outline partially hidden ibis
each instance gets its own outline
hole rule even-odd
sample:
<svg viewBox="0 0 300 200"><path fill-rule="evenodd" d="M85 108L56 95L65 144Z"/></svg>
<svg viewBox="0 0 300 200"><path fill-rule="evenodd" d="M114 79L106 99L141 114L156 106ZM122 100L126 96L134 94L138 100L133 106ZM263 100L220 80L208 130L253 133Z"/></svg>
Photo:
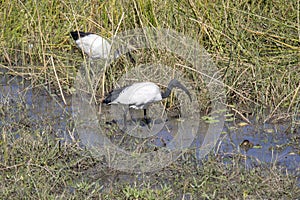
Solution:
<svg viewBox="0 0 300 200"><path fill-rule="evenodd" d="M111 44L104 38L96 34L88 32L76 31L69 32L77 45L89 58L94 59L107 59L109 55L111 48Z"/></svg>
<svg viewBox="0 0 300 200"><path fill-rule="evenodd" d="M111 52L110 53L111 49L111 43L106 39L94 33L78 31L73 31L69 33L71 34L71 35L80 50L81 49L91 60L104 59L108 59L110 54L111 53L112 54L114 59L117 59L120 55L121 48L116 50L117 51ZM130 52L125 52L126 55L133 64L135 64L135 61Z"/></svg>

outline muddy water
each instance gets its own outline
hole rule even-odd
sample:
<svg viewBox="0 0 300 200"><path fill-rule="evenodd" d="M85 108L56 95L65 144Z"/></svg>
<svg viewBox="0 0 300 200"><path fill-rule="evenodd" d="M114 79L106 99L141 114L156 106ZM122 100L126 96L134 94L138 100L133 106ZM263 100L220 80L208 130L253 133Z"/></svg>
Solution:
<svg viewBox="0 0 300 200"><path fill-rule="evenodd" d="M10 128L18 133L18 127L26 127L27 130L36 131L34 130L45 131L56 133L56 136L63 138L68 138L67 130L70 122L71 105L69 100L68 106L64 104L54 91L45 90L41 87L37 88L32 86L30 82L18 77L2 76L0 74L0 104L2 112L0 114L0 126L7 126L8 130Z"/></svg>
<svg viewBox="0 0 300 200"><path fill-rule="evenodd" d="M230 163L230 156L237 153L244 154L246 158L247 166L251 167L261 163L268 163L280 166L299 176L300 172L300 149L299 145L300 141L300 130L299 125L291 132L290 123L272 124L260 124L253 121L253 125L248 125L229 122L224 125L223 133L221 135L215 148L216 154L220 156L228 157ZM46 129L55 134L63 140L68 141L73 137L68 134L73 131L70 125L72 121L71 97L67 97L67 106L63 103L60 96L55 91L47 90L43 88L35 88L29 83L20 78L6 76L2 76L0 84L0 102L1 108L4 112L0 113L0 130L5 126L15 123L25 124L32 129ZM178 119L164 116L163 119L167 128L161 128L157 133L151 143L155 148L165 147L174 136L173 132L179 130L176 127L178 123ZM199 121L199 134L191 145L191 148L196 149L200 147L205 136L205 132L207 124L203 121ZM102 105L101 110L102 114L108 112L110 108ZM249 146L242 145L244 141L249 141ZM96 135L92 140L97 140ZM109 127L110 123L104 123ZM111 121L118 119L109 119Z"/></svg>
<svg viewBox="0 0 300 200"><path fill-rule="evenodd" d="M232 124L227 124L227 126L232 128L225 128L225 134L222 139L222 144L219 151L225 154L229 152L237 153L239 152L245 155L249 158L247 161L249 166L262 163L263 162L270 163L281 166L290 170L298 174L300 173L300 154L299 150L300 134L300 130L299 128L293 132L290 132L290 127L288 123L276 124L260 124L256 123L256 125L248 125L240 127ZM245 141L249 141L251 145L243 145Z"/></svg>

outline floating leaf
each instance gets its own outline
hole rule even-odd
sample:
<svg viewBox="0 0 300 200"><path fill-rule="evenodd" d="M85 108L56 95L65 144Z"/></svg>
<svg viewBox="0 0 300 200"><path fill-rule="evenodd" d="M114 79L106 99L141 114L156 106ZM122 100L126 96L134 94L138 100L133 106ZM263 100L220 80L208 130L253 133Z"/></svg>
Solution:
<svg viewBox="0 0 300 200"><path fill-rule="evenodd" d="M262 147L262 145L258 144L257 144L252 147L255 149L261 149Z"/></svg>
<svg viewBox="0 0 300 200"><path fill-rule="evenodd" d="M238 122L238 126L242 127L245 126L250 125L248 123L244 122L240 122L239 124Z"/></svg>

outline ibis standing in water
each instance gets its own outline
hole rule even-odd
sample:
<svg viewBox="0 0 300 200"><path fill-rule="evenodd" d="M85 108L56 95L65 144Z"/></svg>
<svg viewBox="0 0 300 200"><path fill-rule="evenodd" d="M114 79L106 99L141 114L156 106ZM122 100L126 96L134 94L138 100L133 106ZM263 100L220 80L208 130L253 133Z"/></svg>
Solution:
<svg viewBox="0 0 300 200"><path fill-rule="evenodd" d="M155 83L149 82L142 82L136 83L117 89L113 90L103 101L103 103L108 104L118 104L127 105L131 108L138 109L144 109L144 118L147 124L150 122L147 116L146 110L150 104L161 101L163 99L169 97L173 88L176 87L181 89L189 96L190 102L192 99L190 93L178 80L174 79L169 82L169 83L165 91L161 92L159 88ZM125 112L124 120L126 120L126 114Z"/></svg>
<svg viewBox="0 0 300 200"><path fill-rule="evenodd" d="M111 49L111 45L109 41L102 37L96 34L88 32L76 31L69 32L77 45L89 58L93 60L100 59L108 59L110 54ZM120 55L119 49L114 52L112 52L114 56L116 60ZM135 63L135 61L130 53L126 53L126 54L132 63Z"/></svg>

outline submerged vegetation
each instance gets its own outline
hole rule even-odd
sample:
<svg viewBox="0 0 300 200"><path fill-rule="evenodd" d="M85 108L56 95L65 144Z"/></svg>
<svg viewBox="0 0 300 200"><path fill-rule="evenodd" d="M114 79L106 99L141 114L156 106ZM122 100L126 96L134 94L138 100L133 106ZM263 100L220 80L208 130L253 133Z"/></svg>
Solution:
<svg viewBox="0 0 300 200"><path fill-rule="evenodd" d="M300 74L300 1L250 1L246 0L230 1L182 1L156 1L152 0L114 1L31 1L3 0L0 5L0 76L7 76L12 79L19 76L30 83L28 87L46 89L50 96L56 95L68 104L67 96L73 92L74 79L78 70L87 60L75 46L69 33L75 30L94 32L108 38L127 30L149 27L171 29L196 40L211 56L225 85L228 111L237 117L247 121L250 116L255 116L260 122L288 120L291 124L291 133L296 135L294 140L295 146L299 146ZM187 152L176 162L152 174L128 174L108 168L105 159L96 158L75 139L67 143L62 142L61 135L54 127L54 122L61 119L30 118L27 114L28 105L25 104L23 95L12 101L9 96L2 98L0 104L0 199L17 199L21 197L27 197L39 199L91 199L95 198L106 199L186 199L295 199L300 197L300 191L297 179L276 165L259 165L249 168L245 163L247 156L240 154L233 154L228 162L213 153L201 162L193 157L193 153ZM144 51L136 51L134 55L138 65L149 61L159 61L172 66L179 66L178 70L188 74L194 84L198 86L202 84L199 75L180 67L187 64L179 58L166 52L150 49L151 55L145 56ZM107 71L106 83L102 86L108 91L115 83L115 77L130 68L130 63L123 58ZM67 126L64 133L74 134L72 126ZM126 67L117 66L121 63Z"/></svg>

